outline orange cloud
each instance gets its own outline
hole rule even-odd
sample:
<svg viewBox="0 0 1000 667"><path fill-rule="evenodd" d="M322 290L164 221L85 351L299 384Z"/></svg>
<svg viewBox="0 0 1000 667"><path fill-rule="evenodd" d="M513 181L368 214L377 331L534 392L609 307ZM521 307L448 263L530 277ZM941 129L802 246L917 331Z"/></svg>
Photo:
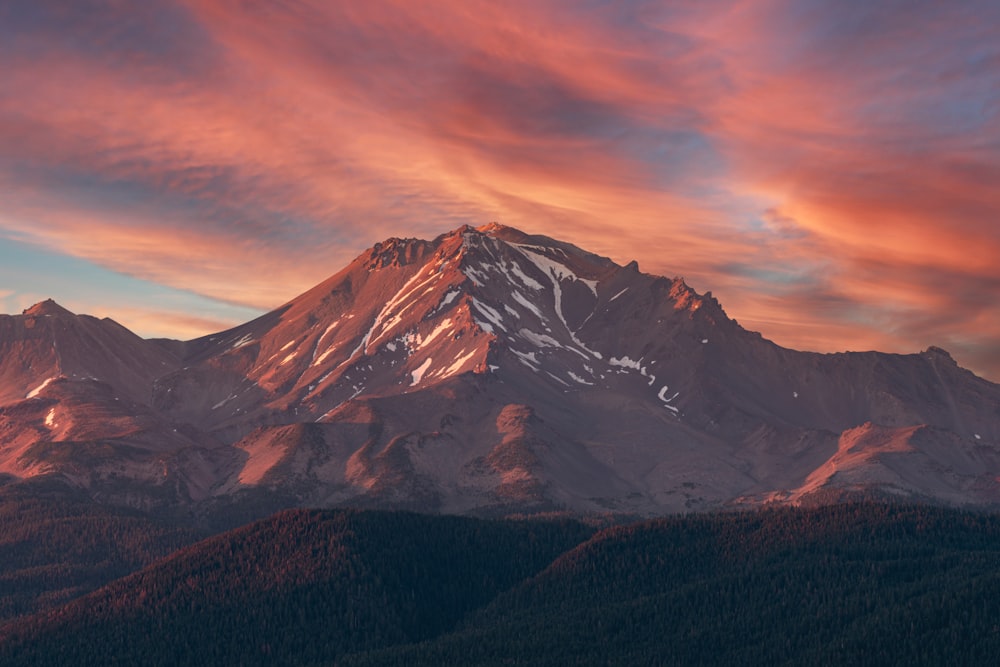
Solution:
<svg viewBox="0 0 1000 667"><path fill-rule="evenodd" d="M117 305L111 306L97 306L87 310L96 317L108 317L125 326L142 337L164 337L179 340L190 340L201 336L208 332L219 332L243 323L237 320L212 317L204 317L155 308L140 308Z"/></svg>
<svg viewBox="0 0 1000 667"><path fill-rule="evenodd" d="M122 272L230 302L272 308L334 272L363 248L387 236L431 236L462 224L494 220L566 239L622 262L637 259L645 271L685 276L700 290L713 290L731 314L781 343L825 350L877 347L903 351L952 342L961 360L1000 378L1000 327L988 303L998 284L1000 99L995 87L1000 18L992 4L896 6L776 0L668 5L629 1L584 9L567 2L243 2L195 0L179 4L150 0L141 12L119 7L100 20L84 16L51 25L12 21L9 35L0 26L0 64L7 64L0 86L0 177L8 228L36 242ZM82 20L91 34L83 41L71 33Z"/></svg>

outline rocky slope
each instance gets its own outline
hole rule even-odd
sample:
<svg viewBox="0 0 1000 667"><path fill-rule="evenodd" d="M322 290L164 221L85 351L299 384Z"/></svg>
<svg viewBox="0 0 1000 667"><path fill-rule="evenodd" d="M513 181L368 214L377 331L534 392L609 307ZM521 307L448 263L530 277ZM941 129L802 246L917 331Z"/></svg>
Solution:
<svg viewBox="0 0 1000 667"><path fill-rule="evenodd" d="M996 505L1000 500L1000 387L963 370L940 348L911 355L864 353L816 354L783 349L731 320L711 294L699 295L681 280L652 276L552 239L492 225L454 230L431 241L392 239L376 245L328 280L269 314L231 330L170 347L136 338L112 323L72 315L48 302L0 323L0 467L11 475L61 474L112 500L186 502L267 490L295 504L377 506L460 513L563 510L652 514L737 504L826 502L857 493L961 504Z"/></svg>

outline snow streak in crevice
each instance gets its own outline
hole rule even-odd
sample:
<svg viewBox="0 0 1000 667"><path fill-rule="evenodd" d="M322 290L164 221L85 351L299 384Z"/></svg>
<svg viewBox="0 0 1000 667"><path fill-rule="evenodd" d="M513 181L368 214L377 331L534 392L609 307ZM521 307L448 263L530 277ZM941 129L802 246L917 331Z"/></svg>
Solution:
<svg viewBox="0 0 1000 667"><path fill-rule="evenodd" d="M532 246L526 246L518 244L510 244L521 252L523 256L534 264L550 281L553 287L555 313L565 328L574 343L594 357L598 359L602 358L601 354L591 349L576 336L575 332L570 329L562 309L562 290L560 281L564 276L574 280L580 280L573 272L563 265L551 259L532 250ZM582 281L590 283L594 281Z"/></svg>

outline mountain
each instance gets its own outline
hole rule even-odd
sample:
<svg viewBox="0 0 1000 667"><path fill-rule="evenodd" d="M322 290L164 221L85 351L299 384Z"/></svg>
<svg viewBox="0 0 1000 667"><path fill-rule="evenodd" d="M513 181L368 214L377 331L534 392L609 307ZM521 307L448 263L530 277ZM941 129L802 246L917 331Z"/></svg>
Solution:
<svg viewBox="0 0 1000 667"><path fill-rule="evenodd" d="M78 600L0 627L0 662L5 665L381 665L684 665L867 664L890 665L991 665L1000 649L996 620L1000 611L1000 517L925 506L843 504L835 506L692 514L593 531L573 521L489 521L462 517L348 510L289 511L193 545Z"/></svg>
<svg viewBox="0 0 1000 667"><path fill-rule="evenodd" d="M157 379L180 368L181 360L167 345L142 339L112 320L74 314L50 300L37 304L18 316L0 316L0 472L18 480L54 473L90 490L103 499L124 504L148 505L157 497L170 501L205 497L217 474L214 466L229 450L205 433L170 421L151 405Z"/></svg>
<svg viewBox="0 0 1000 667"><path fill-rule="evenodd" d="M188 342L143 341L110 322L71 314L48 302L0 323L2 470L19 479L41 474L63 476L105 501L141 505L257 500L269 507L353 505L449 513L501 514L551 511L651 515L728 506L826 503L857 495L978 506L1000 505L1000 387L961 368L938 347L911 356L873 352L820 354L788 350L738 326L710 293L699 294L682 280L643 274L634 262L623 266L560 241L493 224L478 229L463 227L432 240L392 239L377 244L320 285L264 316L230 330Z"/></svg>
<svg viewBox="0 0 1000 667"><path fill-rule="evenodd" d="M177 368L179 359L160 346L140 338L112 320L75 315L50 299L27 309L19 316L0 315L0 343L3 353L0 357L0 403L5 404L20 398L31 398L42 394L49 385L55 382L88 380L106 383L123 398L148 402L155 379Z"/></svg>

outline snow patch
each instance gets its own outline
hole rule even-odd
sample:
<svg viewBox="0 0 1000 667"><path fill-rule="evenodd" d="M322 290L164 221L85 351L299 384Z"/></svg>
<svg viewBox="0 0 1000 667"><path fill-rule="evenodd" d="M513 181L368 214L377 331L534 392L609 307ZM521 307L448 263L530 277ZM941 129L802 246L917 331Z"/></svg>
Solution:
<svg viewBox="0 0 1000 667"><path fill-rule="evenodd" d="M556 381L565 386L570 386L567 382L550 372L546 371L546 374Z"/></svg>
<svg viewBox="0 0 1000 667"><path fill-rule="evenodd" d="M974 434L974 436L976 440L980 440L982 439L980 435L980 434L976 433L978 434Z"/></svg>
<svg viewBox="0 0 1000 667"><path fill-rule="evenodd" d="M679 396L679 391L669 398L666 397L666 393L670 387L664 385L659 391L657 395L658 398L665 403L670 403Z"/></svg>
<svg viewBox="0 0 1000 667"><path fill-rule="evenodd" d="M595 384L592 382L590 382L572 372L573 371L568 371L568 376L576 382L585 385L592 386Z"/></svg>
<svg viewBox="0 0 1000 667"><path fill-rule="evenodd" d="M658 392L657 397L664 403L664 407L672 411L675 415L679 415L679 408L669 404L680 395L678 391L672 396L667 399L666 394L668 390L668 386L664 385Z"/></svg>
<svg viewBox="0 0 1000 667"><path fill-rule="evenodd" d="M534 247L515 244L511 244L516 248L544 274L550 279L553 288L555 311L557 316L563 324L574 343L595 357L600 359L601 355L586 346L569 327L562 310L562 291L560 282L564 277L571 280L580 280L577 276L565 266L529 248Z"/></svg>
<svg viewBox="0 0 1000 667"><path fill-rule="evenodd" d="M442 300L438 306L437 310L440 310L454 301L460 294L460 290L452 290L445 294Z"/></svg>
<svg viewBox="0 0 1000 667"><path fill-rule="evenodd" d="M26 399L30 399L35 397L43 390L52 382L59 378L51 377L42 382L39 386L32 390L26 395Z"/></svg>
<svg viewBox="0 0 1000 667"><path fill-rule="evenodd" d="M212 411L220 408L236 398L237 398L237 394L233 394L216 404L212 407Z"/></svg>
<svg viewBox="0 0 1000 667"><path fill-rule="evenodd" d="M627 355L621 358L611 357L608 362L610 366L617 366L625 368L631 368L635 370L640 370L640 361L631 360Z"/></svg>
<svg viewBox="0 0 1000 667"><path fill-rule="evenodd" d="M427 346L435 339L453 326L453 322L451 318L447 318L437 325L426 338L424 338L419 342L418 347L422 348Z"/></svg>
<svg viewBox="0 0 1000 667"><path fill-rule="evenodd" d="M703 344L707 344L709 341L709 339L705 338L700 342Z"/></svg>
<svg viewBox="0 0 1000 667"><path fill-rule="evenodd" d="M792 392L793 398L797 398L799 397L799 393L796 391L794 391Z"/></svg>
<svg viewBox="0 0 1000 667"><path fill-rule="evenodd" d="M515 291L512 294L512 298L518 303L529 310L541 320L546 321L539 308L519 292Z"/></svg>
<svg viewBox="0 0 1000 667"><path fill-rule="evenodd" d="M397 346L395 342L393 341L389 341L385 346L389 351L394 352L397 350Z"/></svg>
<svg viewBox="0 0 1000 667"><path fill-rule="evenodd" d="M319 354L319 350L322 343L326 336L338 325L342 318L338 318L337 320L330 324L316 340L312 353L311 365L316 365L322 362L316 359ZM324 357L332 351L332 348L326 350Z"/></svg>
<svg viewBox="0 0 1000 667"><path fill-rule="evenodd" d="M251 334L248 333L234 343L230 348L230 350L235 350L255 342Z"/></svg>
<svg viewBox="0 0 1000 667"><path fill-rule="evenodd" d="M55 409L54 407L49 410L46 416L45 421L46 426L51 428L55 426Z"/></svg>
<svg viewBox="0 0 1000 667"><path fill-rule="evenodd" d="M293 339L292 341L287 342L285 345L280 348L279 352L282 352L286 350L296 343Z"/></svg>
<svg viewBox="0 0 1000 667"><path fill-rule="evenodd" d="M586 360L590 360L588 354L581 350L571 346L563 349L568 349L568 350L577 354L582 358ZM596 358L601 358L597 353L593 353Z"/></svg>
<svg viewBox="0 0 1000 667"><path fill-rule="evenodd" d="M316 359L313 365L319 365L323 363L332 353L336 351L336 346L332 346Z"/></svg>
<svg viewBox="0 0 1000 667"><path fill-rule="evenodd" d="M515 350L511 350L518 356L531 362L532 363L537 364L539 363L536 357L536 352L522 353Z"/></svg>
<svg viewBox="0 0 1000 667"><path fill-rule="evenodd" d="M536 333L527 329L522 328L518 333L520 336L537 347L562 347L560 343L552 337L542 334Z"/></svg>
<svg viewBox="0 0 1000 667"><path fill-rule="evenodd" d="M510 350L518 357L522 364L527 366L537 372L539 369L537 359L534 352L526 353L522 353L516 350L512 349Z"/></svg>
<svg viewBox="0 0 1000 667"><path fill-rule="evenodd" d="M577 276L574 272L564 265L550 258L544 254L544 249L537 246L514 244L522 253L531 262L544 274L556 280L579 280L592 283L596 281L584 281Z"/></svg>
<svg viewBox="0 0 1000 667"><path fill-rule="evenodd" d="M380 338L384 336L402 321L403 314L419 300L415 299L404 304L409 297L432 282L440 279L443 274L435 272L421 282L425 269L421 269L411 278L400 289L386 304L377 315L369 331L365 334L359 347L352 353L348 359L352 359L360 351L367 353L368 343L377 343ZM393 310L402 304L401 309L393 315L391 319L386 319ZM380 328L379 334L373 338L374 331Z"/></svg>
<svg viewBox="0 0 1000 667"><path fill-rule="evenodd" d="M339 318L333 322L329 325L328 325L319 339L317 343L322 342L322 340L338 326L342 318Z"/></svg>
<svg viewBox="0 0 1000 667"><path fill-rule="evenodd" d="M501 315L497 310L473 297L472 302L473 306L493 324L498 328L503 331L507 330L503 324Z"/></svg>
<svg viewBox="0 0 1000 667"><path fill-rule="evenodd" d="M279 364L279 366L283 366L290 362L291 361L297 356L297 352L292 352L292 353L286 356Z"/></svg>
<svg viewBox="0 0 1000 667"><path fill-rule="evenodd" d="M309 388L310 395L328 379L333 373L333 370L325 374L313 383Z"/></svg>
<svg viewBox="0 0 1000 667"><path fill-rule="evenodd" d="M410 386L414 386L419 384L425 373L429 368L432 362L432 358L427 358L420 366L411 373L412 379Z"/></svg>
<svg viewBox="0 0 1000 667"><path fill-rule="evenodd" d="M478 352L475 348L463 356L459 358L450 366L438 375L443 378L450 377L458 373L465 364L467 362Z"/></svg>
<svg viewBox="0 0 1000 667"><path fill-rule="evenodd" d="M463 272L477 287L483 287L487 279L486 275L482 272L472 267L466 267Z"/></svg>
<svg viewBox="0 0 1000 667"><path fill-rule="evenodd" d="M609 299L609 303L612 302L617 299L625 293L630 288L626 287Z"/></svg>
<svg viewBox="0 0 1000 667"><path fill-rule="evenodd" d="M525 273L515 261L511 266L512 273L519 279L522 284L531 289L538 290L542 289L543 285L532 278Z"/></svg>

